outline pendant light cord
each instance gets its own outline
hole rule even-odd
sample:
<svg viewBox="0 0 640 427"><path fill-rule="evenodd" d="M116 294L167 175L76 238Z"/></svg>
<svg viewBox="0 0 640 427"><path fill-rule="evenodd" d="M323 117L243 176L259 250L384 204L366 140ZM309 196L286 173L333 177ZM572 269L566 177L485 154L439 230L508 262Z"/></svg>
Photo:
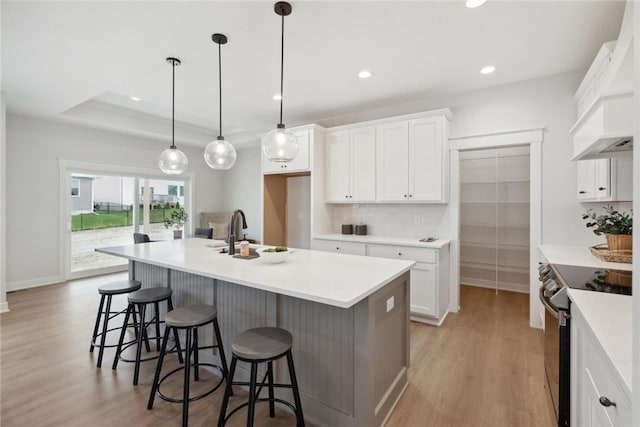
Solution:
<svg viewBox="0 0 640 427"><path fill-rule="evenodd" d="M283 116L283 77L284 55L284 13L281 17L281 79L280 84L281 82L280 99L280 125L284 126L282 118Z"/></svg>
<svg viewBox="0 0 640 427"><path fill-rule="evenodd" d="M219 138L217 139L222 139L222 85L221 64L221 44L218 44L219 52L219 86Z"/></svg>
<svg viewBox="0 0 640 427"><path fill-rule="evenodd" d="M172 60L172 142L171 149L175 149L176 148L175 143L175 67L176 65L175 60Z"/></svg>

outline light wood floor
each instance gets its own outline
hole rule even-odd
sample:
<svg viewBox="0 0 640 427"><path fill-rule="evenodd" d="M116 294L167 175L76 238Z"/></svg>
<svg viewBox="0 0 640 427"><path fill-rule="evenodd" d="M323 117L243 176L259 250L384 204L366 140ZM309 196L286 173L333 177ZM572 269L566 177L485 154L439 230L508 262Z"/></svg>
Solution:
<svg viewBox="0 0 640 427"><path fill-rule="evenodd" d="M0 373L1 425L5 427L44 426L179 426L181 421L181 406L157 399L152 412L146 409L155 362L142 363L139 386L132 386L133 364L120 363L116 372L111 369L114 349L106 349L102 370L96 368L97 350L92 356L87 349L98 304L97 285L115 279L113 275L11 293L7 296L11 311L0 316L1 351L0 356ZM411 357L410 384L387 425L391 427L445 426L552 426L543 384L542 333L528 327L528 296L504 292L498 295L487 289L463 287L461 293L462 312L449 315L442 327L437 328L415 323L411 324ZM217 392L190 405L190 426L215 426L221 393ZM279 409L274 420L265 415L264 405L259 405L256 425L283 426L295 425L294 417ZM228 425L239 426L246 424L245 413L241 413ZM166 388L181 387L181 375ZM240 391L234 401L245 397Z"/></svg>

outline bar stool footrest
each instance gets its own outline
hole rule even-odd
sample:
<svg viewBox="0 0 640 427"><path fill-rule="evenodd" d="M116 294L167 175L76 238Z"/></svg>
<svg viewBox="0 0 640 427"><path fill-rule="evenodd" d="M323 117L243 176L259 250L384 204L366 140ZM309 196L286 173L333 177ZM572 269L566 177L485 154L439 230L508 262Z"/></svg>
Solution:
<svg viewBox="0 0 640 427"><path fill-rule="evenodd" d="M191 402L198 400L207 396L217 390L223 383L225 379L223 368L219 366L211 363L199 363L198 366L208 366L213 368L220 373L220 381L216 384L210 389L204 392L199 395L189 398L188 401ZM166 396L162 393L160 388L163 382L170 376L176 373L185 369L185 366L181 366L176 368L165 375L159 380L157 388L157 395L164 400L169 402L176 403L183 403L185 399L177 399Z"/></svg>
<svg viewBox="0 0 640 427"><path fill-rule="evenodd" d="M268 398L259 398L255 400L256 403L261 402L267 402L271 401L283 404L290 408L293 412L295 414L298 412L294 405L289 402L282 399L276 398L272 399ZM226 423L232 415L241 409L249 405L249 402L244 402L232 410L224 419L224 423Z"/></svg>

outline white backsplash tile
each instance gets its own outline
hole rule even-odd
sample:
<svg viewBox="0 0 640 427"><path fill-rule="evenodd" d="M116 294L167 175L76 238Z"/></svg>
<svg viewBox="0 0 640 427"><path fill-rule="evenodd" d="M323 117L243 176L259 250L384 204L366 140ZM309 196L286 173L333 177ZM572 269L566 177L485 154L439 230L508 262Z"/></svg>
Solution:
<svg viewBox="0 0 640 427"><path fill-rule="evenodd" d="M352 205L338 205L334 206L332 224L334 233L340 233L342 224L349 223L356 224L363 223L367 225L367 234L371 235L419 238L430 236L442 238L449 238L449 210L448 205L416 205L384 204L354 204ZM420 224L415 224L415 217L420 217Z"/></svg>

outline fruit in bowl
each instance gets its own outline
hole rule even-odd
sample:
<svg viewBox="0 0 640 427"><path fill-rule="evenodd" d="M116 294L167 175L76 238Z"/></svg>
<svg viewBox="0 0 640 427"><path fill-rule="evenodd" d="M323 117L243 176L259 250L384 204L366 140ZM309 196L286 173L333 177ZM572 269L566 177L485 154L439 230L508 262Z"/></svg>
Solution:
<svg viewBox="0 0 640 427"><path fill-rule="evenodd" d="M279 246L272 248L265 248L258 250L261 259L263 263L276 264L284 262L289 253L288 248L283 246Z"/></svg>

